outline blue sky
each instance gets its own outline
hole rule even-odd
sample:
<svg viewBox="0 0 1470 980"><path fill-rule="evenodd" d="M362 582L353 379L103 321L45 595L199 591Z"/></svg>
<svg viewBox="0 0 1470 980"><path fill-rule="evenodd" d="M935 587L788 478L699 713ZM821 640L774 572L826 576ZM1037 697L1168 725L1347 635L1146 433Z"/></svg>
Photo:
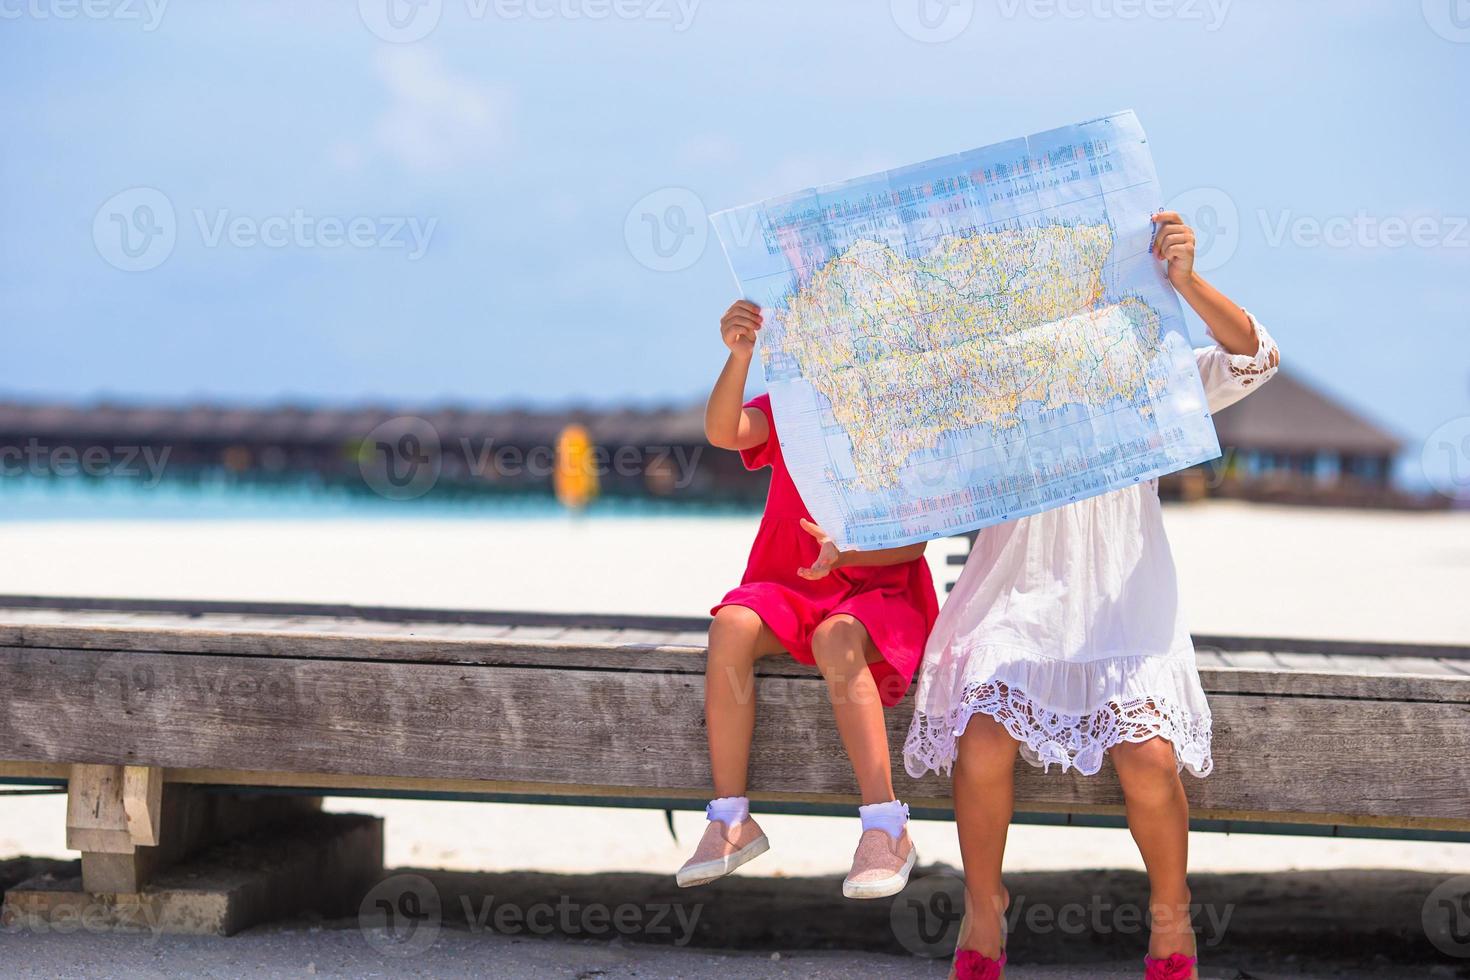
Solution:
<svg viewBox="0 0 1470 980"><path fill-rule="evenodd" d="M436 402L667 402L702 397L723 359L715 322L736 291L714 237L660 259L642 212L692 227L717 209L1134 107L1149 132L1164 189L1213 213L1212 278L1274 329L1291 367L1416 440L1470 411L1470 125L1470 2L1456 0L928 0L929 20L914 19L915 0L420 0L393 0L412 40L394 43L385 0L308 3L99 0L84 14L70 0L0 0L0 209L0 296L8 397ZM160 228L159 196L173 212L173 243L137 228ZM141 256L121 253L118 220L142 222L128 231Z"/></svg>

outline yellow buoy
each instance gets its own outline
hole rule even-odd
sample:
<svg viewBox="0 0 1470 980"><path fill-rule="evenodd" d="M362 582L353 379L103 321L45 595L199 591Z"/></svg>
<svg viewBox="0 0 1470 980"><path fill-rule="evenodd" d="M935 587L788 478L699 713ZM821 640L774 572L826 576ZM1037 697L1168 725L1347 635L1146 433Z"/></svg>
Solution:
<svg viewBox="0 0 1470 980"><path fill-rule="evenodd" d="M585 508L599 493L599 479L595 464L594 447L587 431L582 426L574 424L564 428L558 437L556 449L556 463L553 475L554 492L559 502L568 508L577 509Z"/></svg>

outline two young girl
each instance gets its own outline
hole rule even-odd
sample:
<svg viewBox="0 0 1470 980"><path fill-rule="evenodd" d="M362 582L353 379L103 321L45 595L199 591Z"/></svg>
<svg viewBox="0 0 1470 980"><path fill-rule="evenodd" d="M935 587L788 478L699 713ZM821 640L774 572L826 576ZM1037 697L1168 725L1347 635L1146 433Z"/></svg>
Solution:
<svg viewBox="0 0 1470 980"><path fill-rule="evenodd" d="M744 781L755 710L735 692L749 691L753 660L783 650L821 669L833 694L834 713L863 795L862 834L844 894L875 898L901 890L916 858L905 829L907 809L893 797L881 709L899 701L923 652L915 711L903 754L910 775L952 768L954 804L965 871L967 912L958 941L954 976L999 978L1004 965L1004 917L1009 898L1000 878L1017 754L1033 765L1095 775L1107 754L1119 774L1129 825L1150 876L1152 933L1145 963L1149 980L1184 980L1197 975L1187 876L1188 807L1179 770L1203 777L1211 771L1211 716L1197 675L1193 645L1179 614L1178 590L1155 483L1134 486L982 531L951 596L939 616L920 546L876 552L839 552L806 514L782 462L766 398L741 405L741 394L762 315L743 301L732 306L721 325L731 356L711 398L706 423L712 444L741 451L748 467L774 467L767 509L743 584L717 606L710 636L706 708L715 791L704 841L679 875L679 884L698 884L725 874L766 850L766 839L749 815ZM1211 412L1220 410L1266 382L1280 363L1276 345L1258 322L1194 272L1195 236L1177 213L1158 214L1155 257L1167 264L1167 278L1205 323L1216 344L1195 351Z"/></svg>

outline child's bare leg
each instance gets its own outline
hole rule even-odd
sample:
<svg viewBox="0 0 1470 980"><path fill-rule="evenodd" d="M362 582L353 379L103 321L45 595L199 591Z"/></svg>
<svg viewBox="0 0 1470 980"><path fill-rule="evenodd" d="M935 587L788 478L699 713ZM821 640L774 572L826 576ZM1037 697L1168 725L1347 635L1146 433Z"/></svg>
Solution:
<svg viewBox="0 0 1470 980"><path fill-rule="evenodd" d="M718 611L710 627L706 674L705 708L707 733L715 798L746 796L747 771L756 712L754 666L756 659L780 652L781 646L776 637L753 610L740 606L725 606Z"/></svg>
<svg viewBox="0 0 1470 980"><path fill-rule="evenodd" d="M1164 958L1175 952L1194 956L1195 948L1189 913L1191 897L1187 883L1188 803L1179 775L1172 743L1157 737L1141 743L1122 743L1109 750L1124 793L1128 824L1146 866L1150 884L1150 911L1153 917L1149 956Z"/></svg>
<svg viewBox="0 0 1470 980"><path fill-rule="evenodd" d="M827 683L838 730L854 770L864 805L894 801L889 748L883 709L877 685L867 665L880 656L865 627L853 617L840 613L824 621L813 633L812 647L815 661Z"/></svg>
<svg viewBox="0 0 1470 980"><path fill-rule="evenodd" d="M961 948L974 950L993 959L999 957L1004 941L1003 917L1009 897L1002 882L1001 871L1008 829L1014 806L1014 768L1020 744L1001 725L988 715L976 714L970 719L963 735L959 739L953 778L954 808L965 873L968 929L958 940Z"/></svg>

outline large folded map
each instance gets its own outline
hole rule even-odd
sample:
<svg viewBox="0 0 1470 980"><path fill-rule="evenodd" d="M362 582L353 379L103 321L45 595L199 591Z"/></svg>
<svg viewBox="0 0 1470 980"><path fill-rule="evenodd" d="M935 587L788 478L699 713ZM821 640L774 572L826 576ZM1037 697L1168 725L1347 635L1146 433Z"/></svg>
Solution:
<svg viewBox="0 0 1470 980"><path fill-rule="evenodd" d="M844 549L892 547L995 524L1151 479L1219 456L1219 449L1177 298L1150 250L1161 195L1145 134L1132 111L720 213L711 219L745 296L766 310L758 344L785 460L807 509Z"/></svg>

